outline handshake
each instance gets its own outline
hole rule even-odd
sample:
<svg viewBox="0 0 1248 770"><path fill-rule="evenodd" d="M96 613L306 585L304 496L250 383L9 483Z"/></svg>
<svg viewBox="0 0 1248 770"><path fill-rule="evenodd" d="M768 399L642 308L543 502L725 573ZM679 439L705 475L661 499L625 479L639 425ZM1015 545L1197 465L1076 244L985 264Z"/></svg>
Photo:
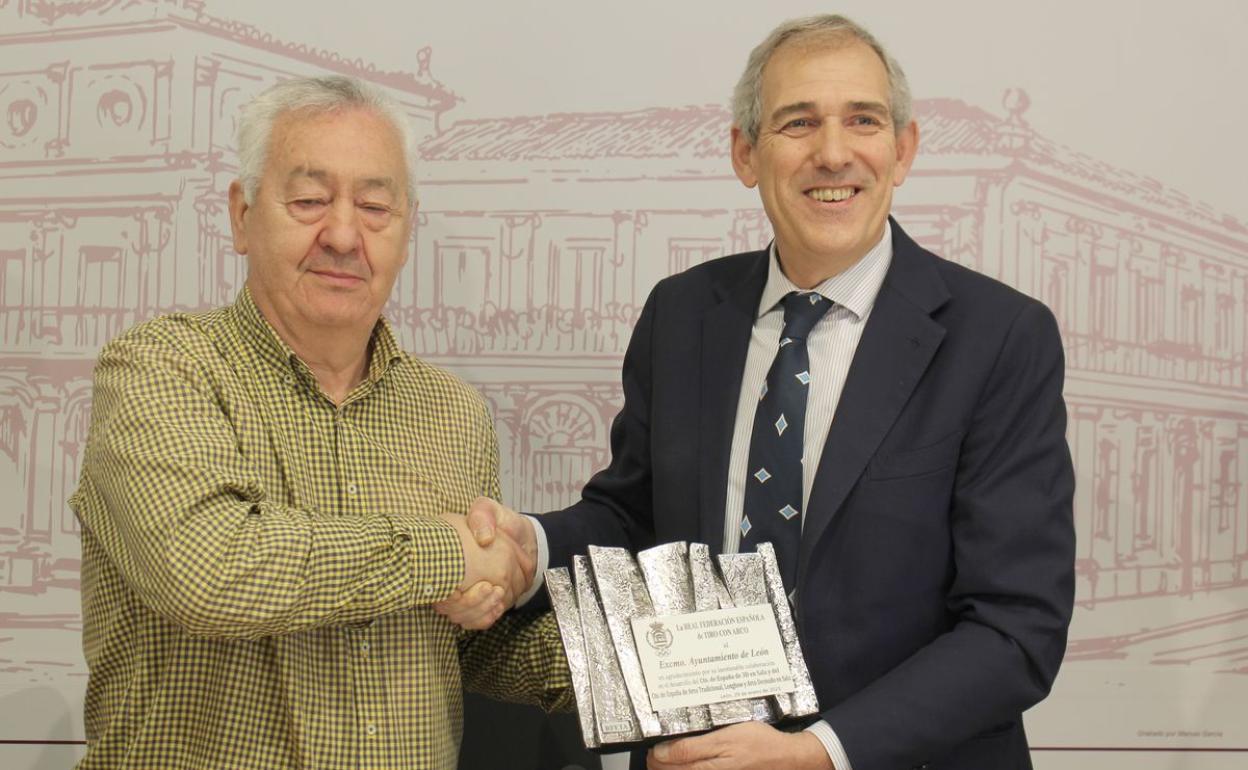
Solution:
<svg viewBox="0 0 1248 770"><path fill-rule="evenodd" d="M457 590L448 598L434 605L435 610L457 625L470 630L487 629L532 586L535 576L537 557L537 542L533 523L530 519L489 498L481 497L473 502L467 515L443 514L442 518L455 528L460 537L465 563L465 575Z"/></svg>

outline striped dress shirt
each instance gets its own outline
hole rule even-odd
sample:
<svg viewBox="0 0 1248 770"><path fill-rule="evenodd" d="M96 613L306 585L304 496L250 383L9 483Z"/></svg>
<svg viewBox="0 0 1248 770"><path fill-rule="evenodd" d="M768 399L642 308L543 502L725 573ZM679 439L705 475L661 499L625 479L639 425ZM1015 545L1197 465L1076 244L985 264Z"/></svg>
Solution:
<svg viewBox="0 0 1248 770"><path fill-rule="evenodd" d="M808 393L803 452L803 495L802 500L803 521L821 454L857 347L892 258L891 227L885 226L882 240L849 269L820 283L813 290L835 303L810 332L807 338L811 380ZM725 511L724 553L735 553L739 550L749 449L755 412L766 376L775 357L784 323L783 296L799 289L781 271L774 241L769 254L768 275L751 334L733 433ZM837 734L822 720L807 728L820 740L838 770L853 770Z"/></svg>
<svg viewBox="0 0 1248 770"><path fill-rule="evenodd" d="M882 240L849 269L820 283L812 289L835 304L814 326L807 338L811 380L809 384L802 461L804 469L802 507L804 515L822 452L858 343L892 259L891 227L885 226ZM783 298L792 291L802 291L781 272L774 241L770 249L768 275L751 333L733 433L726 500L726 520L723 544L724 553L738 552L750 442L756 408L766 376L777 353L784 322Z"/></svg>

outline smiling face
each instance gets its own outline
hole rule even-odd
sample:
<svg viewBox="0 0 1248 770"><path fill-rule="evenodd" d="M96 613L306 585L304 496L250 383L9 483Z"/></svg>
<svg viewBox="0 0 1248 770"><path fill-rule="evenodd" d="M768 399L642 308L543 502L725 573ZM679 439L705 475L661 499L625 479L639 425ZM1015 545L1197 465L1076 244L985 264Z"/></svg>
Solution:
<svg viewBox="0 0 1248 770"><path fill-rule="evenodd" d="M733 168L745 186L758 186L763 205L774 229L781 262L789 279L807 288L850 267L881 239L890 209L893 189L904 181L917 149L917 127L913 122L896 131L889 107L889 82L883 62L871 48L858 40L826 37L785 42L775 51L763 70L759 137L753 144L734 126L732 137Z"/></svg>
<svg viewBox="0 0 1248 770"><path fill-rule="evenodd" d="M230 188L230 210L235 250L249 258L248 285L258 308L286 341L316 339L318 335L343 331L369 335L406 259L411 222L402 138L388 121L369 110L351 109L323 114L283 114L275 121L262 177L254 201L248 205L239 181Z"/></svg>

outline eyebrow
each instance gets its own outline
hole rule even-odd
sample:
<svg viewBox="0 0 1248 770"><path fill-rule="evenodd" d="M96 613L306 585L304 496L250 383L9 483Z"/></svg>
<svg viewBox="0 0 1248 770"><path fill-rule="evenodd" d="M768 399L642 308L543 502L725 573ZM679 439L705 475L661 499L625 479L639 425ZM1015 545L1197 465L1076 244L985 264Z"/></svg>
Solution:
<svg viewBox="0 0 1248 770"><path fill-rule="evenodd" d="M396 194L399 188L392 177L368 177L361 180L357 186L357 191L381 188ZM288 182L300 177L307 177L328 185L331 181L331 176L329 172L324 170L299 166L292 170L288 176Z"/></svg>
<svg viewBox="0 0 1248 770"><path fill-rule="evenodd" d="M810 101L803 101L781 106L772 113L771 120L777 122L793 114L813 111L817 108L815 103ZM874 101L852 101L847 106L849 112L869 112L887 118L891 118L891 110L887 105Z"/></svg>

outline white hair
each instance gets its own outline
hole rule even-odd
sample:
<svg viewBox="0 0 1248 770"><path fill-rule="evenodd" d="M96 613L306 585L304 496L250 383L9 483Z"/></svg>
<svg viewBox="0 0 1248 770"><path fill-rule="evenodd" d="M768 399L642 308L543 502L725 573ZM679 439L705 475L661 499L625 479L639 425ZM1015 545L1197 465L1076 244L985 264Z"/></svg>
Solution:
<svg viewBox="0 0 1248 770"><path fill-rule="evenodd" d="M843 36L866 44L879 56L885 67L890 87L889 106L895 132L899 133L909 124L911 117L911 95L907 79L900 65L866 29L844 16L829 14L795 19L784 22L770 33L750 54L744 71L734 89L732 103L734 125L745 135L751 145L756 143L760 132L762 104L761 86L764 68L777 49L786 42L803 38Z"/></svg>
<svg viewBox="0 0 1248 770"><path fill-rule="evenodd" d="M352 77L335 75L331 76L297 78L281 81L258 94L242 108L237 133L237 149L239 160L239 176L247 203L254 203L266 162L274 126L278 118L288 113L302 113L310 117L353 108L370 110L391 124L401 137L407 172L407 192L409 202L415 200L416 184L413 132L402 109L396 100L380 89Z"/></svg>

